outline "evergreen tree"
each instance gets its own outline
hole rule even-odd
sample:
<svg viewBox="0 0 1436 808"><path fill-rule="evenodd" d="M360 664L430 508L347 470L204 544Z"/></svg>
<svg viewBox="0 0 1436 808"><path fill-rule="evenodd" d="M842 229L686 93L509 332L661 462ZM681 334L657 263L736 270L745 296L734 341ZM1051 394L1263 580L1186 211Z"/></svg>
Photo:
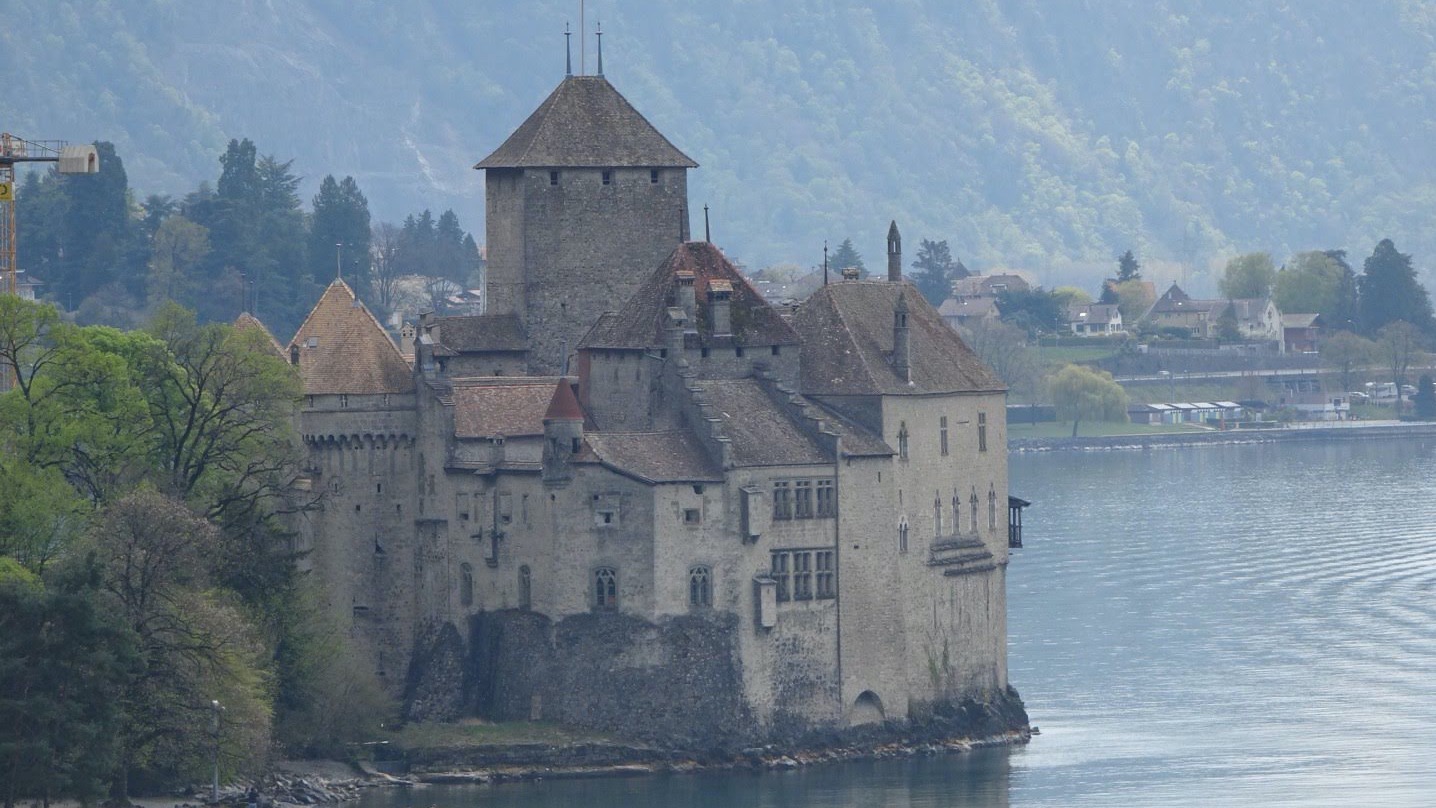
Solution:
<svg viewBox="0 0 1436 808"><path fill-rule="evenodd" d="M1418 379L1417 392L1412 399L1416 417L1425 420L1431 420L1436 419L1436 386L1433 382L1432 375L1424 374Z"/></svg>
<svg viewBox="0 0 1436 808"><path fill-rule="evenodd" d="M460 226L456 214L450 209L443 212L439 217L435 233L434 254L434 274L451 279L464 287L471 283L469 262L465 260L464 245L464 232Z"/></svg>
<svg viewBox="0 0 1436 808"><path fill-rule="evenodd" d="M1131 280L1137 280L1141 279L1140 266L1131 249L1127 249L1119 259L1119 271L1115 280L1120 283Z"/></svg>
<svg viewBox="0 0 1436 808"><path fill-rule="evenodd" d="M1362 329L1367 333L1374 334L1391 322L1405 321L1428 333L1432 328L1432 308L1427 290L1418 282L1410 255L1399 253L1390 239L1383 239L1365 262L1363 272L1358 280L1360 321Z"/></svg>
<svg viewBox="0 0 1436 808"><path fill-rule="evenodd" d="M861 256L856 250L850 238L845 238L831 256L829 260L829 266L832 273L840 278L843 269L856 268L859 272L859 277L867 277L868 273Z"/></svg>
<svg viewBox="0 0 1436 808"><path fill-rule="evenodd" d="M955 278L956 263L953 259L948 244L945 240L937 241L922 239L915 259L912 264L913 268L918 270L913 279L914 284L917 288L930 303L937 306L952 295L952 283Z"/></svg>
<svg viewBox="0 0 1436 808"><path fill-rule="evenodd" d="M337 182L331 174L322 180L318 194L314 198L309 240L311 274L316 278L332 278L338 270L354 285L369 277L370 265L371 226L367 200L351 176Z"/></svg>

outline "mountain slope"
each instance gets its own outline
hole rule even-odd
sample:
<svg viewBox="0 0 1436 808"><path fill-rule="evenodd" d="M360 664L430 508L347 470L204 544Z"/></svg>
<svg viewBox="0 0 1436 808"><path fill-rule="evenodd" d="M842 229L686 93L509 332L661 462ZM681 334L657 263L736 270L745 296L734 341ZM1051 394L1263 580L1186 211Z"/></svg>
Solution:
<svg viewBox="0 0 1436 808"><path fill-rule="evenodd" d="M715 239L751 264L819 261L822 240L853 236L860 250L876 257L888 218L897 218L910 238L946 238L968 265L1007 264L1092 278L1129 245L1142 256L1202 265L1232 251L1345 247L1359 258L1386 235L1421 262L1436 253L1436 164L1429 147L1436 122L1436 10L1423 2L1179 2L1171 0L976 1L902 0L870 6L839 0L686 4L589 2L589 26L603 13L606 74L671 140L703 166L694 173L692 203L712 205ZM101 4L7 0L7 16L20 22L0 29L0 127L31 137L115 140L137 190L179 192L217 174L216 158L229 137L248 136L314 181L326 173L356 175L378 217L395 218L413 209L454 207L476 227L482 216L482 176L469 167L503 139L562 77L562 21L577 19L574 3L410 2L398 10L376 0Z"/></svg>

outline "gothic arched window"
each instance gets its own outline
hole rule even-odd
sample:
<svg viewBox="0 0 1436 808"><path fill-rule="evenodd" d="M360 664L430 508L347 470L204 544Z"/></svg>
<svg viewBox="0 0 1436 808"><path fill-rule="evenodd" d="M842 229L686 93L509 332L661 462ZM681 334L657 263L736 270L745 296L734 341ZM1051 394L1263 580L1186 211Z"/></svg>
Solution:
<svg viewBox="0 0 1436 808"><path fill-rule="evenodd" d="M711 571L709 567L700 565L690 568L688 572L689 602L690 607L699 608L712 606L712 592Z"/></svg>
<svg viewBox="0 0 1436 808"><path fill-rule="evenodd" d="M909 433L905 422L900 422L900 426L897 435L899 446L899 458L906 461L909 457L908 444Z"/></svg>
<svg viewBox="0 0 1436 808"><path fill-rule="evenodd" d="M461 565L461 573L460 594L461 604L466 607L473 605L474 595L474 586L472 566L466 562Z"/></svg>
<svg viewBox="0 0 1436 808"><path fill-rule="evenodd" d="M603 610L616 610L618 606L616 570L610 567L601 567L594 570L594 607Z"/></svg>
<svg viewBox="0 0 1436 808"><path fill-rule="evenodd" d="M996 520L996 501L997 497L994 486L990 483L988 497L988 520L989 530L995 530Z"/></svg>
<svg viewBox="0 0 1436 808"><path fill-rule="evenodd" d="M518 577L518 594L519 608L523 610L529 610L532 605L532 582L530 569L526 564L519 568Z"/></svg>
<svg viewBox="0 0 1436 808"><path fill-rule="evenodd" d="M908 550L909 528L908 522L905 516L900 519L898 528L899 542L899 549L900 553L906 553Z"/></svg>
<svg viewBox="0 0 1436 808"><path fill-rule="evenodd" d="M979 502L974 485L971 490L969 502L970 508L969 516L970 526L970 532L976 533L978 527L977 523Z"/></svg>

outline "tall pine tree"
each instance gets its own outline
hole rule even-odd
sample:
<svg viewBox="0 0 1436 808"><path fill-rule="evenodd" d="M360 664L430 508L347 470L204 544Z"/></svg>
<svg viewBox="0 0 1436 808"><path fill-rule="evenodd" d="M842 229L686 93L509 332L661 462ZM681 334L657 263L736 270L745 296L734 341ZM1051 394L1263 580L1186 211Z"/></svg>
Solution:
<svg viewBox="0 0 1436 808"><path fill-rule="evenodd" d="M1363 272L1358 281L1361 327L1365 333L1374 334L1387 324L1397 321L1405 321L1428 333L1432 330L1432 308L1427 290L1418 282L1410 255L1399 253L1390 239L1383 239L1376 247L1372 255L1365 260Z"/></svg>

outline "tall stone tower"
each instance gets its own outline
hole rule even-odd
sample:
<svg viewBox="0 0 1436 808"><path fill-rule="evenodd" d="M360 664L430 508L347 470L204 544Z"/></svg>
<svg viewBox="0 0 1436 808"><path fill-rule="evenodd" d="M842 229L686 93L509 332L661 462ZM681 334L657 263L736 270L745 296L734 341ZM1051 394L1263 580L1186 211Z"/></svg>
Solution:
<svg viewBox="0 0 1436 808"><path fill-rule="evenodd" d="M500 147L474 167L486 171L487 288L489 314L517 314L529 337L531 374L555 374L562 370L566 357L603 312L620 306L687 235L687 170L698 165L669 142L602 76L568 76Z"/></svg>

